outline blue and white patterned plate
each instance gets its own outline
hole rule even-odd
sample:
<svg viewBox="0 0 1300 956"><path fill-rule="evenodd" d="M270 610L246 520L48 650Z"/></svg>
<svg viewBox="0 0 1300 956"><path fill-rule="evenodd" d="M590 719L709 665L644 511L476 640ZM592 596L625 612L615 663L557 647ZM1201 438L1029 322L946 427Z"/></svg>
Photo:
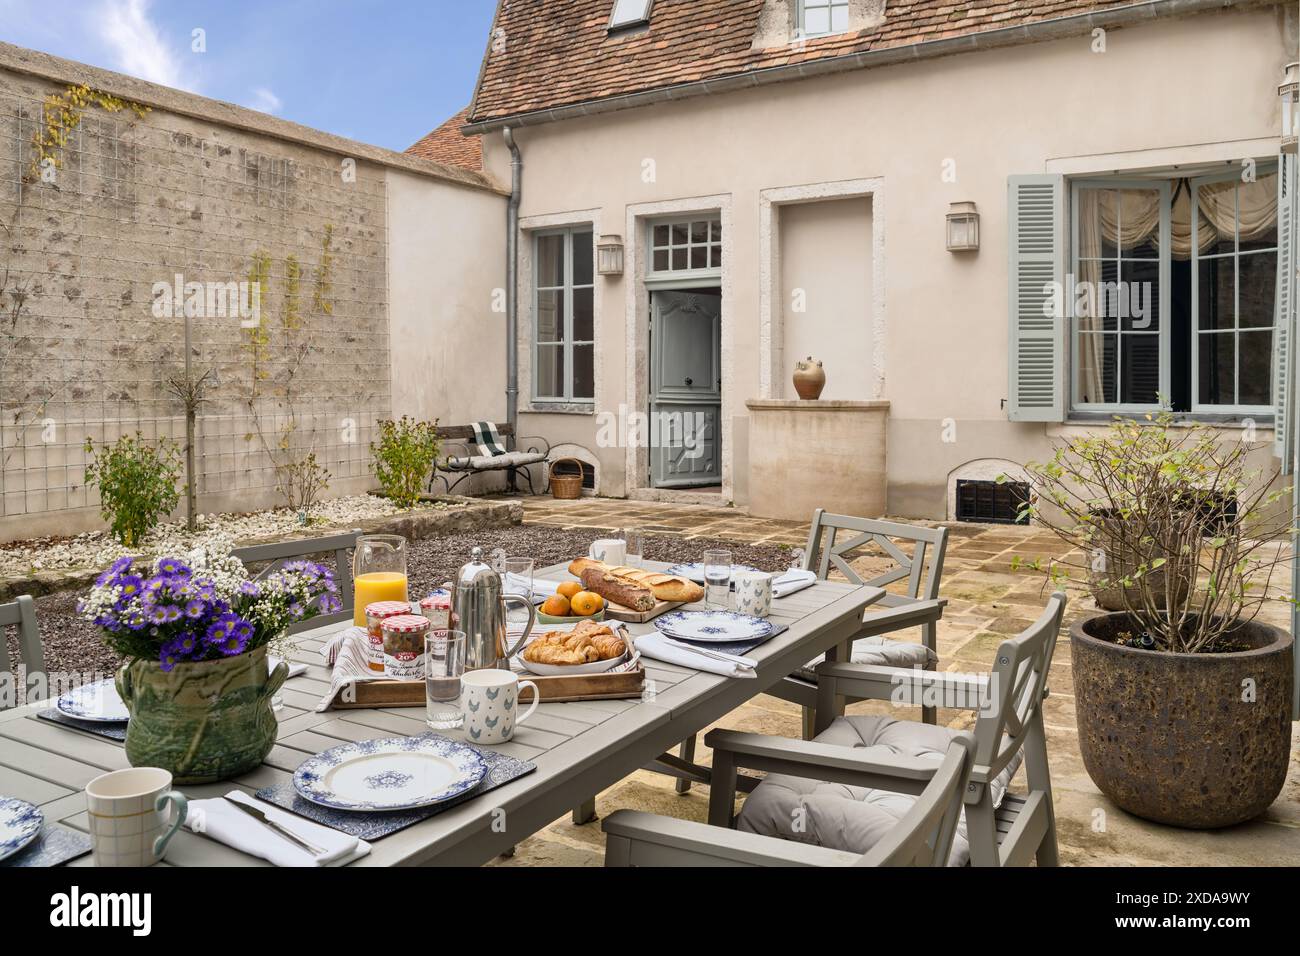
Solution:
<svg viewBox="0 0 1300 956"><path fill-rule="evenodd" d="M128 709L118 694L113 679L108 679L84 684L62 695L58 700L56 705L58 710L65 715L84 721L103 722L127 722L130 717Z"/></svg>
<svg viewBox="0 0 1300 956"><path fill-rule="evenodd" d="M0 797L0 861L11 856L28 845L41 831L44 820L42 812L32 804L14 798Z"/></svg>
<svg viewBox="0 0 1300 956"><path fill-rule="evenodd" d="M296 791L305 799L335 809L371 812L385 812L429 806L455 797L477 786L487 772L487 763L476 750L463 743L440 737L399 737L362 741L340 745L308 759L298 767L293 780Z"/></svg>
<svg viewBox="0 0 1300 956"><path fill-rule="evenodd" d="M760 640L770 636L775 626L769 620L726 610L705 610L701 611L671 611L655 618L653 623L658 630L670 637L691 641L721 643Z"/></svg>
<svg viewBox="0 0 1300 956"><path fill-rule="evenodd" d="M667 574L686 578L700 584L706 584L704 571L706 566L701 562L692 562L673 565L666 570ZM733 564L731 568L731 576L733 584L736 577L739 573L760 570L749 565Z"/></svg>

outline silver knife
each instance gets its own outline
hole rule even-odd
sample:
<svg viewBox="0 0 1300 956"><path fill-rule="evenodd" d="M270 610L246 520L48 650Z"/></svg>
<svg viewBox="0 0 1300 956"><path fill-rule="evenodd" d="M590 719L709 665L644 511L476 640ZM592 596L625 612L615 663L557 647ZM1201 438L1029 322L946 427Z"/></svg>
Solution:
<svg viewBox="0 0 1300 956"><path fill-rule="evenodd" d="M754 669L756 663L751 659L716 651L710 650L682 642L665 635L664 640L671 645L679 648L695 652L707 657L724 662L735 664L745 669Z"/></svg>
<svg viewBox="0 0 1300 956"><path fill-rule="evenodd" d="M263 811L242 802L223 796L226 801L254 818L270 829L282 836L314 856L320 856L325 854L325 850L312 844L269 818Z"/></svg>

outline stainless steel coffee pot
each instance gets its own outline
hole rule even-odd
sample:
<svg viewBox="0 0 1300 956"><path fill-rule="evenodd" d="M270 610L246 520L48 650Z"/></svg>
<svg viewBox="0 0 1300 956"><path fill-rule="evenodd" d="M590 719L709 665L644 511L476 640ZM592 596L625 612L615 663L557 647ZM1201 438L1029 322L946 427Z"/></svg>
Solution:
<svg viewBox="0 0 1300 956"><path fill-rule="evenodd" d="M466 669L508 668L508 660L522 647L535 623L536 615L530 596L504 594L502 579L494 569L482 560L482 549L477 547L472 549L470 562L462 566L456 576L452 601L451 628L464 631L466 638ZM516 602L528 610L528 623L521 638L512 649L507 643L507 604Z"/></svg>

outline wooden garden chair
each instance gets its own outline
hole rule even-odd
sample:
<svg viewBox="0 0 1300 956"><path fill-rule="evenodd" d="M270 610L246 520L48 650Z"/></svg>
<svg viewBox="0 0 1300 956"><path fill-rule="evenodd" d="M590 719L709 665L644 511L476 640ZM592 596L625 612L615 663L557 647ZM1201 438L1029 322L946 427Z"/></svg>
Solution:
<svg viewBox="0 0 1300 956"><path fill-rule="evenodd" d="M18 663L24 665L28 676L45 673L43 650L33 598L28 595L21 595L14 601L0 605L0 674L12 674L15 689L19 684L15 670ZM11 663L6 632L9 626L16 626L18 635L19 661ZM0 710L7 709L5 697L0 697Z"/></svg>
<svg viewBox="0 0 1300 956"><path fill-rule="evenodd" d="M928 774L925 785L905 814L864 853L851 853L815 845L628 810L617 811L602 823L606 837L605 866L946 866L960 818L963 798L972 766L973 737L964 733L955 735L941 761L918 769ZM900 773L910 776L914 772L909 759L881 760L857 754L836 756L843 774L867 786L889 787Z"/></svg>
<svg viewBox="0 0 1300 956"><path fill-rule="evenodd" d="M977 675L916 671L903 681L893 668L847 662L825 662L816 669L823 706L818 708L819 733L811 742L714 729L705 739L713 751L709 820L716 826L732 825L736 790L753 788L735 822L740 829L769 836L791 836L792 811L801 805L830 804L842 825L826 829L839 840L878 825L882 791L921 793L933 774L933 759L959 731L885 716L833 717L834 697L871 698L889 696L905 705L938 698L944 707L975 710L973 765L964 795L965 827L960 835L974 866L1055 865L1059 862L1042 707L1049 670L1067 598L1059 592L1051 597L1042 615L1021 634L1001 642L990 673ZM913 761L892 771L888 786L854 772L863 757L881 754L929 754L929 766ZM1007 786L1023 760L1026 772L1026 792L1012 794ZM755 787L753 777L737 773L741 768L767 772L767 777Z"/></svg>
<svg viewBox="0 0 1300 956"><path fill-rule="evenodd" d="M901 523L828 513L823 508L814 511L802 567L815 572L819 580L826 580L833 568L854 584L884 587L906 578L906 593L888 593L865 613L863 630L855 636L851 659L894 667L904 672L916 667L933 670L937 663L937 623L942 613L942 603L937 603L948 532L946 528L933 529ZM808 740L814 733L818 688L814 662L765 691L770 695L801 705L803 712L803 737ZM879 547L896 565L866 580L850 565L850 552L871 545ZM882 610L929 602L925 612L900 622L880 614ZM920 643L899 641L887 636L912 627L920 627ZM692 736L681 744L678 758L689 763L694 761L696 737ZM935 724L936 714L934 707L922 706L922 721ZM688 792L692 780L679 776L676 785L677 793Z"/></svg>
<svg viewBox="0 0 1300 956"><path fill-rule="evenodd" d="M268 562L254 577L255 581L262 579L291 560L307 558L312 555L334 551L336 564L335 579L339 588L340 610L330 614L321 615L290 625L287 629L288 635L329 624L352 619L354 596L352 580L350 551L354 548L357 536L362 533L359 528L349 532L327 536L237 548L231 553L247 566L264 562Z"/></svg>

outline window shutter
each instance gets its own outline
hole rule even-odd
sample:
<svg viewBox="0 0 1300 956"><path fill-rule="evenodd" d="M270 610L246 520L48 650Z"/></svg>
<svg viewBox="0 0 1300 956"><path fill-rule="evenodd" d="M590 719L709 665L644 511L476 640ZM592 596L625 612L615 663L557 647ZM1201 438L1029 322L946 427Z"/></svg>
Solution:
<svg viewBox="0 0 1300 956"><path fill-rule="evenodd" d="M1297 155L1282 154L1279 163L1277 290L1275 304L1274 356L1274 453L1279 457L1282 471L1285 475L1292 470L1293 434L1295 428L1294 383L1292 345L1296 332L1296 275Z"/></svg>
<svg viewBox="0 0 1300 956"><path fill-rule="evenodd" d="M1009 280L1010 284L1009 375L1008 418L1013 421L1063 422L1065 398L1065 324L1064 309L1065 250L1064 177L1057 175L1026 175L1009 177ZM1051 284L1055 282L1059 295L1053 296Z"/></svg>

